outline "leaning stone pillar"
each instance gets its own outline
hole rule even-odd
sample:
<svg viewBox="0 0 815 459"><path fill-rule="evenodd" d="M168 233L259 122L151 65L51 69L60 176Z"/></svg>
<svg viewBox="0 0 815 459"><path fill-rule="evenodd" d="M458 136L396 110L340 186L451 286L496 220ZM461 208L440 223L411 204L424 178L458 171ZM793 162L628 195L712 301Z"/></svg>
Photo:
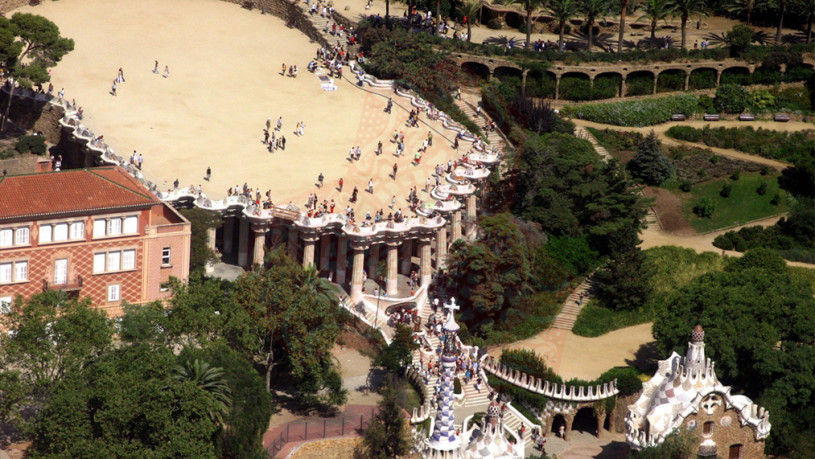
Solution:
<svg viewBox="0 0 815 459"><path fill-rule="evenodd" d="M451 240L454 242L462 237L461 222L461 211L459 210L454 211L452 216L451 231Z"/></svg>
<svg viewBox="0 0 815 459"><path fill-rule="evenodd" d="M372 244L369 249L370 251L368 259L368 278L373 279L378 279L378 275L377 271L379 262L379 256L380 246L376 244Z"/></svg>
<svg viewBox="0 0 815 459"><path fill-rule="evenodd" d="M256 264L263 265L265 254L265 247L266 235L269 228L267 225L257 224L253 224L252 228L254 235L252 265Z"/></svg>
<svg viewBox="0 0 815 459"><path fill-rule="evenodd" d="M315 261L315 250L316 242L319 236L313 235L304 235L303 240L303 259L302 263L304 268L308 268L314 265Z"/></svg>
<svg viewBox="0 0 815 459"><path fill-rule="evenodd" d="M466 212L465 216L466 220L470 221L476 219L476 208L477 198L475 194L467 195L466 202Z"/></svg>
<svg viewBox="0 0 815 459"><path fill-rule="evenodd" d="M217 235L216 228L212 227L207 229L207 241L209 249L214 253L216 249L216 239ZM205 270L206 274L211 274L214 270L213 263L207 263Z"/></svg>
<svg viewBox="0 0 815 459"><path fill-rule="evenodd" d="M413 239L405 239L402 244L401 265L401 270L402 274L409 276L412 264Z"/></svg>
<svg viewBox="0 0 815 459"><path fill-rule="evenodd" d="M288 255L292 258L296 260L297 256L298 246L299 233L296 227L292 226L288 228L288 240L287 247Z"/></svg>
<svg viewBox="0 0 815 459"><path fill-rule="evenodd" d="M330 264L330 252L331 234L323 234L320 239L320 264L319 269L323 272L328 271Z"/></svg>

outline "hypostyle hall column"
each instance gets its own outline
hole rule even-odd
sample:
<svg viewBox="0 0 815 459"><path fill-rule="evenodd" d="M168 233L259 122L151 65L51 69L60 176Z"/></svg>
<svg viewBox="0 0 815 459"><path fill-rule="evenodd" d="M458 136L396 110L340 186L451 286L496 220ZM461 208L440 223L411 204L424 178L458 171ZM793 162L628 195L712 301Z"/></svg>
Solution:
<svg viewBox="0 0 815 459"><path fill-rule="evenodd" d="M335 282L340 285L344 285L346 278L347 252L348 245L346 236L339 236L338 239L336 269L336 275Z"/></svg>
<svg viewBox="0 0 815 459"><path fill-rule="evenodd" d="M413 240L411 239L404 240L402 245L401 264L401 272L405 275L410 275L410 271L412 266L412 262Z"/></svg>
<svg viewBox="0 0 815 459"><path fill-rule="evenodd" d="M431 259L431 240L427 237L419 239L420 276L420 282L422 286L430 284L432 274Z"/></svg>
<svg viewBox="0 0 815 459"><path fill-rule="evenodd" d="M398 242L387 242L387 269L386 290L389 297L393 297L398 295L398 281L397 277L398 271Z"/></svg>
<svg viewBox="0 0 815 459"><path fill-rule="evenodd" d="M303 268L309 268L315 264L315 248L316 242L320 236L312 234L307 235L303 234Z"/></svg>
<svg viewBox="0 0 815 459"><path fill-rule="evenodd" d="M331 234L323 234L320 239L320 264L319 269L324 272L329 270L330 263L330 252Z"/></svg>
<svg viewBox="0 0 815 459"><path fill-rule="evenodd" d="M461 222L461 211L459 210L454 211L452 216L451 231L451 241L454 242L462 237Z"/></svg>
<svg viewBox="0 0 815 459"><path fill-rule="evenodd" d="M370 247L370 252L368 260L368 269L367 267L368 278L373 279L377 279L377 269L379 262L379 256L380 246L376 244L372 244Z"/></svg>
<svg viewBox="0 0 815 459"><path fill-rule="evenodd" d="M436 267L439 271L446 267L447 245L447 230L446 225L441 226L436 233Z"/></svg>
<svg viewBox="0 0 815 459"><path fill-rule="evenodd" d="M291 258L296 259L298 246L299 233L295 227L291 226L288 230L288 234L287 253Z"/></svg>
<svg viewBox="0 0 815 459"><path fill-rule="evenodd" d="M237 259L238 265L244 267L248 265L248 243L250 227L248 220L245 218L241 218L240 221L239 235L238 242L238 257Z"/></svg>
<svg viewBox="0 0 815 459"><path fill-rule="evenodd" d="M253 224L252 228L254 235L254 243L252 264L263 264L265 255L265 247L266 235L269 229L269 225L257 224Z"/></svg>
<svg viewBox="0 0 815 459"><path fill-rule="evenodd" d="M224 219L223 231L224 245L223 243L224 251L224 255L231 255L233 250L234 226L234 220L231 216Z"/></svg>
<svg viewBox="0 0 815 459"><path fill-rule="evenodd" d="M477 199L475 194L469 194L466 199L466 218L468 221L472 220L476 218L476 203Z"/></svg>
<svg viewBox="0 0 815 459"><path fill-rule="evenodd" d="M351 290L350 295L353 301L361 300L363 283L363 269L365 257L365 251L367 248L367 242L363 241L352 241L353 256L353 260L351 286Z"/></svg>

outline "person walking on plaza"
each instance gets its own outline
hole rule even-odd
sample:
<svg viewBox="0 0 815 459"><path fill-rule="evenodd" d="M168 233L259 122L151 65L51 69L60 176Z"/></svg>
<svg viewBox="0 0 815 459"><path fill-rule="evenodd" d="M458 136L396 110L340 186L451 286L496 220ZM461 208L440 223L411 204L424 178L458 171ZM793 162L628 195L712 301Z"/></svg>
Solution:
<svg viewBox="0 0 815 459"><path fill-rule="evenodd" d="M206 181L210 181L211 175L211 167L208 167L206 171L206 175L205 179Z"/></svg>
<svg viewBox="0 0 815 459"><path fill-rule="evenodd" d="M115 79L112 84L111 94L114 96L117 96L117 83Z"/></svg>
<svg viewBox="0 0 815 459"><path fill-rule="evenodd" d="M370 178L368 184L368 192L371 194L373 194L374 190L374 183L372 179L373 178Z"/></svg>
<svg viewBox="0 0 815 459"><path fill-rule="evenodd" d="M397 175L398 167L397 163L394 163L393 168L393 172L392 176L395 181Z"/></svg>
<svg viewBox="0 0 815 459"><path fill-rule="evenodd" d="M341 177L338 182L339 184L338 191L342 192L343 186L343 182L344 184L343 178Z"/></svg>
<svg viewBox="0 0 815 459"><path fill-rule="evenodd" d="M385 111L386 113L390 114L392 109L393 103L392 98L389 98L388 101Z"/></svg>
<svg viewBox="0 0 815 459"><path fill-rule="evenodd" d="M123 74L123 70L124 69L120 68L118 70L118 79L119 83L124 83L125 81Z"/></svg>
<svg viewBox="0 0 815 459"><path fill-rule="evenodd" d="M157 60L156 59L153 71L154 74L159 74L159 64Z"/></svg>
<svg viewBox="0 0 815 459"><path fill-rule="evenodd" d="M322 188L324 180L324 176L321 172L318 177L318 181L319 185L317 185L321 188Z"/></svg>
<svg viewBox="0 0 815 459"><path fill-rule="evenodd" d="M392 209L394 209L396 204L396 195L392 196L390 207Z"/></svg>
<svg viewBox="0 0 815 459"><path fill-rule="evenodd" d="M168 78L170 73L169 68L168 66L165 66L163 76L164 78Z"/></svg>

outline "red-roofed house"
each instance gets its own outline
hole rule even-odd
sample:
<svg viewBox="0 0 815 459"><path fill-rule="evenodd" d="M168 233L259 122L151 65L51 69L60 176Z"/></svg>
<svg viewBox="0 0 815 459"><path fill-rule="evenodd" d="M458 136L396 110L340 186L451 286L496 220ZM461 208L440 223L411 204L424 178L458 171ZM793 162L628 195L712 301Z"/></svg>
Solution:
<svg viewBox="0 0 815 459"><path fill-rule="evenodd" d="M166 285L171 276L184 280L188 278L190 250L190 223L170 206L161 202L129 174L119 167L102 167L90 169L0 177L0 314L19 294L26 300L36 293L51 289L61 290L83 297L90 297L94 305L107 311L110 316L120 315L122 302L145 303L169 296Z"/></svg>

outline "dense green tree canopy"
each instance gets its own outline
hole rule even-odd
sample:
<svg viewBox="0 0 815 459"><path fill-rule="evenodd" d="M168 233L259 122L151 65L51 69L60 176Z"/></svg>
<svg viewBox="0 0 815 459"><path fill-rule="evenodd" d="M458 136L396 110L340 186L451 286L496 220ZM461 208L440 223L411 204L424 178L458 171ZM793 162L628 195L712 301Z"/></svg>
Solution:
<svg viewBox="0 0 815 459"><path fill-rule="evenodd" d="M661 143L655 133L652 130L637 147L637 153L627 165L627 167L634 177L642 180L645 184L652 185L658 185L671 177L674 172L674 166L662 150Z"/></svg>
<svg viewBox="0 0 815 459"><path fill-rule="evenodd" d="M815 361L815 300L810 284L790 278L784 260L768 249L757 249L729 262L724 271L705 274L670 295L653 328L663 356L672 351L683 353L687 347L688 333L697 323L705 329L706 355L715 360L718 377L726 384L732 384L769 409L772 414L773 430L769 443L770 449L779 452L789 452L805 437L811 438L815 422L811 408L815 403L815 373L812 366Z"/></svg>

